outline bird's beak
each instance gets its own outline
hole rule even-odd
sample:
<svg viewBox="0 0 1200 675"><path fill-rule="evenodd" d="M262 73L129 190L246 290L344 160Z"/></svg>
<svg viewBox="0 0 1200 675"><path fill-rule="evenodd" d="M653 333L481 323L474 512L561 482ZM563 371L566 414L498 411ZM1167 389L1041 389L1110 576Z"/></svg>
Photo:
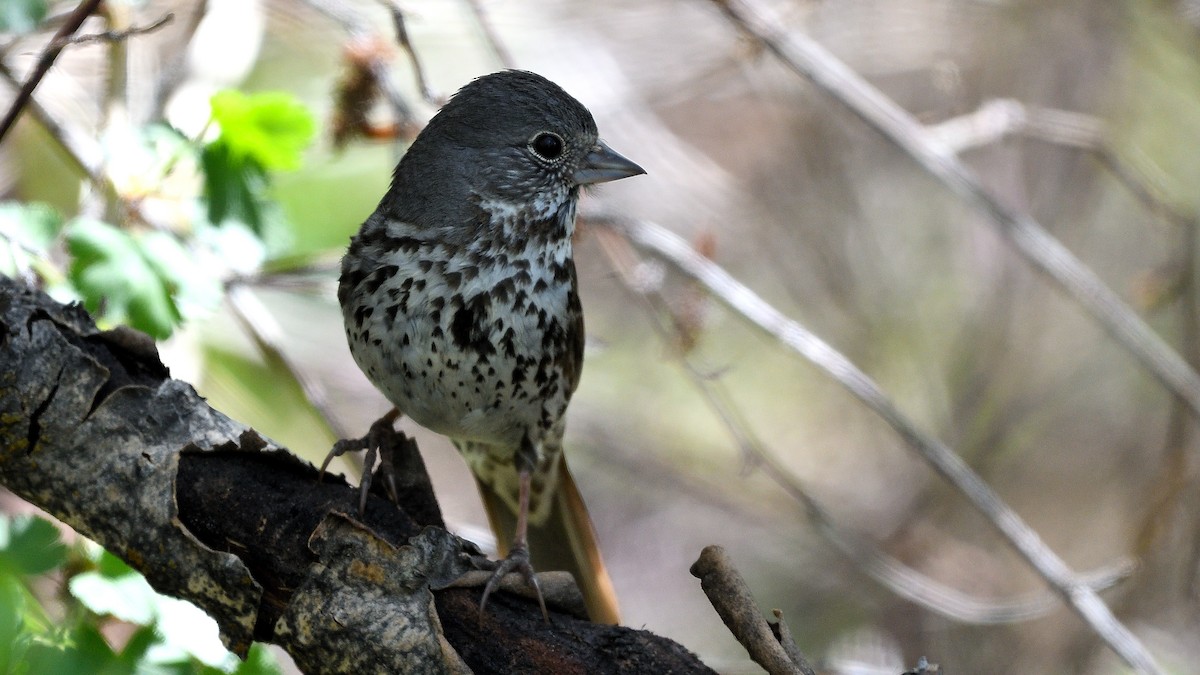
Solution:
<svg viewBox="0 0 1200 675"><path fill-rule="evenodd" d="M617 153L602 142L598 142L588 154L580 168L576 170L573 176L576 184L583 185L607 182L646 173L640 166Z"/></svg>

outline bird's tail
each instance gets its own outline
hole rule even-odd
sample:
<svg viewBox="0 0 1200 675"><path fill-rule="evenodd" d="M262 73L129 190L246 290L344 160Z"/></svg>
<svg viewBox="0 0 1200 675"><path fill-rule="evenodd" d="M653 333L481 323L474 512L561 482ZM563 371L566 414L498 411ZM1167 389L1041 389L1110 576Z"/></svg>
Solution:
<svg viewBox="0 0 1200 675"><path fill-rule="evenodd" d="M559 475L549 515L538 524L529 523L528 540L532 566L539 571L568 571L572 573L583 594L591 619L597 623L617 624L620 620L616 595L602 558L595 532L589 513L567 465L566 458L562 455L557 463ZM516 516L512 509L487 483L477 480L489 522L497 539L500 555L504 557L515 532Z"/></svg>

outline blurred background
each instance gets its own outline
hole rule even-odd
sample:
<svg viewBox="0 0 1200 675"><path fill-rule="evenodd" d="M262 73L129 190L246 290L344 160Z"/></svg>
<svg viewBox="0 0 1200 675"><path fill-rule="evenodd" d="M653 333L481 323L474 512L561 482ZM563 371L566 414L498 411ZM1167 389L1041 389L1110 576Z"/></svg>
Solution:
<svg viewBox="0 0 1200 675"><path fill-rule="evenodd" d="M648 171L585 196L576 254L589 332L585 374L569 412L567 456L590 507L627 624L677 639L722 673L761 673L726 630L687 570L706 544L725 546L766 612L780 607L802 649L835 673L900 673L924 655L950 673L1120 673L1126 668L1075 615L1058 603L987 522L907 449L899 437L839 385L645 253L638 257L585 217L601 213L650 220L674 232L864 369L920 427L951 445L1079 573L1137 564L1103 597L1171 673L1200 673L1200 492L1194 419L1084 312L1017 254L987 221L843 107L776 60L707 1L444 0L210 0L200 3L110 0L79 34L148 26L171 11L173 22L125 41L70 45L36 91L35 100L100 156L118 199L88 185L62 139L27 114L0 147L0 197L6 200L5 239L40 262L6 267L68 297L90 297L56 234L39 257L14 244L33 204L67 222L86 216L131 233L166 232L179 242L202 281L165 287L177 311L160 345L174 376L189 381L217 408L318 464L338 436L358 436L389 407L348 356L334 290L339 253L382 195L407 140L450 93L473 77L511 65L546 74L591 108L605 141ZM1097 130L1090 148L1019 132L965 149L962 156L997 200L1040 221L1194 365L1200 363L1195 227L1200 193L1200 3L1145 0L843 0L773 3L779 30L808 34L923 122L933 126L1007 99L1029 110L1070 112ZM265 166L252 208L215 218L202 145L216 133L208 100L223 89L289 93L311 112L314 133L294 165ZM978 600L982 624L903 598L823 536L794 495L767 476L739 443L748 436L825 510L832 522L924 576ZM470 475L449 442L401 422L417 436L452 530L479 541L490 537ZM72 3L1 0L0 58L21 81ZM1032 614L1012 623L993 620L1014 601ZM170 142L146 133L150 124L171 124ZM402 15L408 48L397 37L395 18ZM4 110L15 89L0 87ZM27 511L10 496L6 511Z"/></svg>

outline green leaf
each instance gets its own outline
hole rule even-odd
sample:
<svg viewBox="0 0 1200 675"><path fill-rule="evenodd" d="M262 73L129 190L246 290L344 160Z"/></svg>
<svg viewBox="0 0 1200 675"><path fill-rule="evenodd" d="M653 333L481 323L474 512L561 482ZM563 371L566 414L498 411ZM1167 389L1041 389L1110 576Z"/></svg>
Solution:
<svg viewBox="0 0 1200 675"><path fill-rule="evenodd" d="M0 230L5 236L39 252L47 250L52 244L62 228L63 221L60 215L49 205L42 203L24 203L10 202L0 202Z"/></svg>
<svg viewBox="0 0 1200 675"><path fill-rule="evenodd" d="M251 160L267 170L289 170L300 167L302 150L312 141L316 125L311 113L292 95L282 92L267 92L250 95L231 90L217 92L211 99L212 117L220 127L221 133L214 143L226 146L235 161Z"/></svg>
<svg viewBox="0 0 1200 675"><path fill-rule="evenodd" d="M32 516L19 516L11 518L0 518L0 559L5 567L20 575L34 575L43 573L61 566L66 560L68 548L61 540L58 530L48 521Z"/></svg>
<svg viewBox="0 0 1200 675"><path fill-rule="evenodd" d="M183 317L193 316L218 305L222 298L222 289L218 279L208 270L201 267L176 237L166 232L154 231L137 238L142 255L151 269L164 284Z"/></svg>
<svg viewBox="0 0 1200 675"><path fill-rule="evenodd" d="M107 579L116 579L128 575L139 574L121 559L103 549L97 562L97 566L96 571L103 577Z"/></svg>
<svg viewBox="0 0 1200 675"><path fill-rule="evenodd" d="M138 671L147 654L160 640L155 625L144 625L129 638L119 656L119 662L123 664L129 673Z"/></svg>
<svg viewBox="0 0 1200 675"><path fill-rule="evenodd" d="M27 659L31 673L49 673L69 675L123 675L133 672L122 664L97 629L89 624L79 624L70 633L67 645L54 645L39 641L32 644L27 653Z"/></svg>
<svg viewBox="0 0 1200 675"><path fill-rule="evenodd" d="M0 4L0 32L25 33L34 30L46 16L48 9L46 0L3 0Z"/></svg>
<svg viewBox="0 0 1200 675"><path fill-rule="evenodd" d="M101 313L109 320L128 324L156 338L166 338L183 319L172 295L176 285L160 275L139 241L130 235L106 223L87 219L77 219L68 224L67 235L68 252L72 255L69 277L83 297L85 306L91 313Z"/></svg>
<svg viewBox="0 0 1200 675"><path fill-rule="evenodd" d="M52 207L41 203L22 204L17 202L0 202L0 246L0 273L12 276L22 274L35 267L38 259L46 259L49 255L48 251L62 229L62 219Z"/></svg>
<svg viewBox="0 0 1200 675"><path fill-rule="evenodd" d="M227 144L216 142L205 147L201 157L201 164L205 177L204 197L207 204L209 222L218 226L230 221L242 223L258 234L262 231L264 223L265 197L267 190L267 179L262 167L255 161L237 159Z"/></svg>
<svg viewBox="0 0 1200 675"><path fill-rule="evenodd" d="M16 578L6 575L0 575L0 674L8 675L24 671L18 667L23 663L24 652L28 646L29 636L24 630L23 614L25 601L25 592Z"/></svg>

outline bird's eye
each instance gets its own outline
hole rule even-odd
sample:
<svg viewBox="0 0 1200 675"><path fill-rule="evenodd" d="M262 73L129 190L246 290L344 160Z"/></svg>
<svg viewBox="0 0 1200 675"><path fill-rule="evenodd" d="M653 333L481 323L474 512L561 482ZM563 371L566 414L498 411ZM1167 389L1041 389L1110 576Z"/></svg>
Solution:
<svg viewBox="0 0 1200 675"><path fill-rule="evenodd" d="M562 154L564 147L564 143L562 138L556 134L549 132L541 132L534 137L530 143L530 147L535 154L546 160L553 160L558 158Z"/></svg>

